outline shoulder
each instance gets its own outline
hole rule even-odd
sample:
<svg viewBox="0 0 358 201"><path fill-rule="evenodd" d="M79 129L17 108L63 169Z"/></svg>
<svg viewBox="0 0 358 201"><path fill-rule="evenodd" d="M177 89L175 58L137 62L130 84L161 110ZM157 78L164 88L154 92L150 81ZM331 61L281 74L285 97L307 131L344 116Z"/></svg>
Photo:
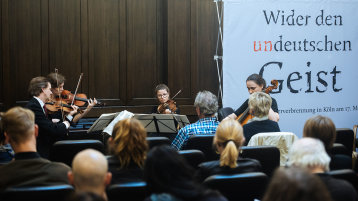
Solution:
<svg viewBox="0 0 358 201"><path fill-rule="evenodd" d="M239 166L245 167L249 167L258 168L255 170L260 171L261 169L261 165L259 161L255 159L245 158L239 158L237 161Z"/></svg>
<svg viewBox="0 0 358 201"><path fill-rule="evenodd" d="M220 161L216 160L217 161L212 161L204 162L200 164L199 163L199 168L208 169L215 168L220 166Z"/></svg>

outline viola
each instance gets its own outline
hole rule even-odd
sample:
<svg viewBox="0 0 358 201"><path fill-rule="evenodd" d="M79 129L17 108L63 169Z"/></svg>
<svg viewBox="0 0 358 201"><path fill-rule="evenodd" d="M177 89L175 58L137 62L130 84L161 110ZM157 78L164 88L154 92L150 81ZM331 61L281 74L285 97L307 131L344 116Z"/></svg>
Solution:
<svg viewBox="0 0 358 201"><path fill-rule="evenodd" d="M248 121L254 117L249 111L249 106L243 113L236 118L237 122L238 120L239 122L242 126L246 124ZM278 86L278 81L276 80L272 80L271 82L272 86L269 86L263 91L268 94L269 93L274 89L276 89Z"/></svg>
<svg viewBox="0 0 358 201"><path fill-rule="evenodd" d="M73 102L74 105L80 106L84 106L89 100L86 95L87 94L77 94L75 95L70 92L72 91L67 90L63 90L61 94L61 98L66 102L69 104ZM104 104L97 100L97 105L104 105Z"/></svg>
<svg viewBox="0 0 358 201"><path fill-rule="evenodd" d="M174 95L172 99L170 99L164 103L160 104L157 109L158 113L163 114L165 114L165 110L168 109L172 112L170 113L175 113L175 112L177 109L176 103L173 99L182 91L180 89L177 93L177 94Z"/></svg>

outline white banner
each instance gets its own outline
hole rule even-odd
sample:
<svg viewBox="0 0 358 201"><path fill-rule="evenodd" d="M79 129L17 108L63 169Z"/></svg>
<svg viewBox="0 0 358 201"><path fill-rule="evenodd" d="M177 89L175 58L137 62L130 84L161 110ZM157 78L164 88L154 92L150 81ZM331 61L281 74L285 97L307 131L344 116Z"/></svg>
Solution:
<svg viewBox="0 0 358 201"><path fill-rule="evenodd" d="M271 96L277 100L280 117L279 125L282 131L294 132L297 136L301 137L304 124L309 117L320 114L330 117L335 123L337 128L353 128L353 125L358 124L358 51L357 47L358 39L358 0L352 0L224 0L224 12L223 71L223 107L232 107L235 111L249 96L246 86L246 78L251 74L256 73L261 74L269 85L272 79L279 80L279 89L272 91Z"/></svg>

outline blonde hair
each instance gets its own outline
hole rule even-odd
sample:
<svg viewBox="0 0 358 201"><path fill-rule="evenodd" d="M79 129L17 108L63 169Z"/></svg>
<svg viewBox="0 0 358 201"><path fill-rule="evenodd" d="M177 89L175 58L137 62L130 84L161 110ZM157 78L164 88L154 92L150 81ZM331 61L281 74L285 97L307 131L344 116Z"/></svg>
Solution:
<svg viewBox="0 0 358 201"><path fill-rule="evenodd" d="M109 151L116 156L120 160L121 168L128 166L130 163L132 161L141 167L145 164L144 163L148 149L148 144L146 139L147 135L146 130L138 120L133 118L125 119L117 123L114 127L112 134L113 139L113 143Z"/></svg>
<svg viewBox="0 0 358 201"><path fill-rule="evenodd" d="M220 156L220 166L230 166L228 167L233 168L237 167L237 161L239 153L239 148L243 143L244 139L242 126L238 123L238 121L231 119L226 119L228 120L223 120L218 126L214 138L213 143L215 147L220 146L224 148Z"/></svg>
<svg viewBox="0 0 358 201"><path fill-rule="evenodd" d="M253 112L253 115L260 118L268 115L272 104L272 100L270 96L268 94L261 92L256 92L252 94L251 94L249 98L249 102L248 102L250 110Z"/></svg>
<svg viewBox="0 0 358 201"><path fill-rule="evenodd" d="M34 131L35 119L34 114L31 110L17 106L10 109L5 113L1 113L1 126L4 132L6 132L10 139L10 142L17 144L22 143L28 140L32 135L31 135Z"/></svg>

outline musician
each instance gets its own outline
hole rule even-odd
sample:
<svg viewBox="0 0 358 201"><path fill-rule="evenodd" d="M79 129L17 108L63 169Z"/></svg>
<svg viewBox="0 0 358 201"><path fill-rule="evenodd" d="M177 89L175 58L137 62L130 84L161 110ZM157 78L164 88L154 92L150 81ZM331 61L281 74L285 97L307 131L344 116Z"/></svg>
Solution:
<svg viewBox="0 0 358 201"><path fill-rule="evenodd" d="M62 140L66 138L68 129L70 125L69 121L65 120L65 121L55 123L50 120L47 116L45 104L51 97L52 92L51 89L51 85L48 79L44 77L34 77L30 82L28 90L29 94L34 97L27 103L26 107L34 112L35 116L35 122L39 128L37 140L37 149L40 155L45 158L48 158L50 149L53 143L59 140Z"/></svg>
<svg viewBox="0 0 358 201"><path fill-rule="evenodd" d="M160 84L156 86L155 90L155 94L159 103L159 105L163 104L167 103L170 99L170 91L167 85L163 84ZM172 114L172 113L176 114L180 114L180 110L178 106L176 104L176 109L175 111L171 111L169 107L170 106L166 106L166 109L164 110L164 114ZM158 107L160 106L156 106L152 108L152 113L161 113L158 111Z"/></svg>
<svg viewBox="0 0 358 201"><path fill-rule="evenodd" d="M255 92L262 92L266 87L266 82L260 75L256 74L252 74L247 78L246 83L248 91L250 95ZM273 98L272 99L272 105L269 111L268 117L270 120L278 122L279 120L277 101ZM248 107L248 100L250 99L247 99L235 112L231 114L227 117L225 118L230 118L235 119L245 111Z"/></svg>
<svg viewBox="0 0 358 201"><path fill-rule="evenodd" d="M52 93L51 98L52 102L56 100L56 98L60 97L64 89L64 84L66 80L64 76L58 73L50 73L47 77L52 87L51 88ZM97 101L94 97L93 101L92 99L88 99L88 103L87 107L82 113L78 113L78 106L72 105L73 110L68 114L66 114L66 119L68 119L71 123L75 124L83 117L97 104ZM62 115L62 111L58 110L57 112L48 115L50 119L56 123L57 122L63 121Z"/></svg>

